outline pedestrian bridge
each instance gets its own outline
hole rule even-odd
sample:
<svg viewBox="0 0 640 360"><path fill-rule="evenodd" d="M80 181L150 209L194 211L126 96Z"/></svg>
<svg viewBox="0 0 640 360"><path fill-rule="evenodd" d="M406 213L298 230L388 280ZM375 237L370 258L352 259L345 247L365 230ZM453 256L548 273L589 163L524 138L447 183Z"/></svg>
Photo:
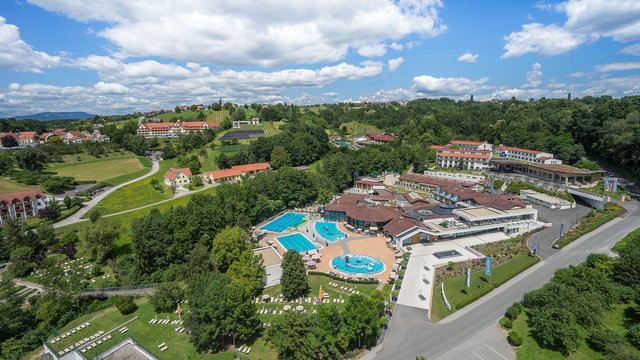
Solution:
<svg viewBox="0 0 640 360"><path fill-rule="evenodd" d="M597 209L603 209L606 202L605 197L600 195L595 194L588 192L582 191L578 189L572 188L566 188L567 192L574 196L579 198L586 202L593 207Z"/></svg>

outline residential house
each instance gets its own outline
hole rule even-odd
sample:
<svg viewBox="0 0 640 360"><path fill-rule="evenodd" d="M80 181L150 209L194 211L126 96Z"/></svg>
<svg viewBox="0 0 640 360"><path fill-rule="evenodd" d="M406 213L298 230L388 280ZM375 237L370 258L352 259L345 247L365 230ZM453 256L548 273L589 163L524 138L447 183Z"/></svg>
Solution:
<svg viewBox="0 0 640 360"><path fill-rule="evenodd" d="M186 185L190 183L192 175L190 168L170 168L164 175L164 180L165 184L171 187L178 187Z"/></svg>
<svg viewBox="0 0 640 360"><path fill-rule="evenodd" d="M213 183L232 182L238 182L242 180L243 176L247 175L250 176L269 169L269 163L263 162L265 163L258 163L234 166L232 168L205 172L202 176L204 181Z"/></svg>
<svg viewBox="0 0 640 360"><path fill-rule="evenodd" d="M39 211L47 206L47 201L45 196L39 188L36 187L8 193L0 194L0 224L4 223L7 219L24 219L37 216Z"/></svg>

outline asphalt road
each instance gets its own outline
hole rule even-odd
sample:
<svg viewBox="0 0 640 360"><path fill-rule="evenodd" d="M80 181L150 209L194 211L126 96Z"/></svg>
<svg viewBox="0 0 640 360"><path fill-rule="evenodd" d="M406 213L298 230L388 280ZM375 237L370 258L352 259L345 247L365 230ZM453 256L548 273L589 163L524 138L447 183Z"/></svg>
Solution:
<svg viewBox="0 0 640 360"><path fill-rule="evenodd" d="M444 354L449 354L457 348L463 347L467 341L495 324L503 314L506 308L516 301L520 301L526 292L541 287L551 279L556 270L583 262L590 253L608 253L611 246L640 225L640 210L637 202L624 204L630 212L623 218L617 218L575 241L519 275L481 299L437 323L430 321L424 310L400 305L396 306L387 336L376 358L381 359L414 359L418 355L424 355L431 359L445 359ZM451 359L476 359L480 358L471 353L473 346L466 355L460 354L452 355ZM485 360L495 359L500 360L506 357L495 353L494 356L479 357ZM478 344L477 348L484 348L484 344Z"/></svg>
<svg viewBox="0 0 640 360"><path fill-rule="evenodd" d="M552 226L539 232L529 239L528 243L529 248L533 248L533 242L537 243L537 254L543 260L561 250L552 248L552 243L559 237L561 224L564 224L564 230L565 232L574 227L577 220L592 209L577 202L575 209L557 210L550 209L539 205L534 205L534 208L538 210L540 221L548 222L552 223Z"/></svg>

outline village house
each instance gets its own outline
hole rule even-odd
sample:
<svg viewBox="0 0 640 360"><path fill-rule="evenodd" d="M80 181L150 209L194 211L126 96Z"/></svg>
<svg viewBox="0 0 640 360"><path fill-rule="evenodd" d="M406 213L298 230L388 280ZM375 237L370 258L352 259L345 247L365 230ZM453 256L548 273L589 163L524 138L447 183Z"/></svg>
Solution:
<svg viewBox="0 0 640 360"><path fill-rule="evenodd" d="M202 132L208 129L216 129L220 126L216 122L206 121L196 121L188 122L179 120L174 123L157 122L147 122L140 125L137 130L137 134L144 136L146 138L173 138L193 132Z"/></svg>
<svg viewBox="0 0 640 360"><path fill-rule="evenodd" d="M39 210L43 209L48 204L45 196L39 188L35 187L36 188L31 188L9 193L0 194L0 224L2 224L8 219L25 219L39 215L38 214Z"/></svg>
<svg viewBox="0 0 640 360"><path fill-rule="evenodd" d="M178 187L186 185L190 183L192 175L190 168L170 168L164 175L164 181L167 186L174 187Z"/></svg>

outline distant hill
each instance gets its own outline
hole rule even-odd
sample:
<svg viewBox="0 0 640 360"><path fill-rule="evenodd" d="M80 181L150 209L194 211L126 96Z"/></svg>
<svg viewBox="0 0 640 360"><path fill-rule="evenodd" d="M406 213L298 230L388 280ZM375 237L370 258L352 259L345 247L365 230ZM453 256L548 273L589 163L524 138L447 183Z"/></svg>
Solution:
<svg viewBox="0 0 640 360"><path fill-rule="evenodd" d="M41 112L41 113L26 115L19 116L15 116L15 119L19 120L28 119L44 121L62 120L73 119L83 119L92 118L96 115L83 112Z"/></svg>

